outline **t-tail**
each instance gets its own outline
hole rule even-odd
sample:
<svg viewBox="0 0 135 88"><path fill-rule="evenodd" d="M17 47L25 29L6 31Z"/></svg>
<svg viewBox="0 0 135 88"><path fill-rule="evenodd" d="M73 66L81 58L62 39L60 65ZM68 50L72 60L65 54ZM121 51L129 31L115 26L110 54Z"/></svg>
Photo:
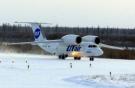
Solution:
<svg viewBox="0 0 135 88"><path fill-rule="evenodd" d="M39 42L47 40L46 37L43 37L42 31L40 27L39 28L39 24L35 23L30 23L32 27L32 29L34 36L36 42Z"/></svg>
<svg viewBox="0 0 135 88"><path fill-rule="evenodd" d="M41 42L42 40L42 42L47 40L45 36L43 37L42 31L40 26L38 25L43 24L50 24L48 23L44 23L30 22L14 22L17 23L26 23L31 25L33 33L35 40L35 42Z"/></svg>

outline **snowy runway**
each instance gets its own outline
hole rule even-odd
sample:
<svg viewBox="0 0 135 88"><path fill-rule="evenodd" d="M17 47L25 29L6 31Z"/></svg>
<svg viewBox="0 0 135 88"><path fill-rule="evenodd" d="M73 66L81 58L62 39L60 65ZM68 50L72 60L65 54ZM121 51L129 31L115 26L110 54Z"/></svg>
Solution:
<svg viewBox="0 0 135 88"><path fill-rule="evenodd" d="M135 65L135 61L121 60L116 60L102 59L98 58L93 62L91 62L92 66L90 68L90 62L84 58L80 61L75 61L70 58L66 60L58 60L57 57L53 56L48 56L20 54L0 54L0 62L1 60L0 67L0 88L72 88L121 88L135 88L135 69L134 71ZM112 77L111 79L108 72L112 72ZM72 68L70 68L70 63L72 63ZM29 64L30 68L28 70L28 66ZM27 64L26 62L27 59Z"/></svg>

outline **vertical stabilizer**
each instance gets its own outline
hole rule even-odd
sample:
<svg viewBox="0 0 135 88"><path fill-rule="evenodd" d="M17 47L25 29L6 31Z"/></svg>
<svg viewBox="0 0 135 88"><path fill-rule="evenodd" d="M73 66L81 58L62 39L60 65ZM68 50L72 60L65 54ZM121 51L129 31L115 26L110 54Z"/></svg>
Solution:
<svg viewBox="0 0 135 88"><path fill-rule="evenodd" d="M50 23L45 23L31 22L14 22L17 23L23 23L30 24L32 28L33 33L35 41L38 41L39 42L47 40L46 37L43 37L42 31L39 25L42 24L48 24Z"/></svg>
<svg viewBox="0 0 135 88"><path fill-rule="evenodd" d="M32 27L32 30L34 35L35 41L45 41L46 39L47 38L43 38L42 32L41 28L40 28L38 23L30 23Z"/></svg>

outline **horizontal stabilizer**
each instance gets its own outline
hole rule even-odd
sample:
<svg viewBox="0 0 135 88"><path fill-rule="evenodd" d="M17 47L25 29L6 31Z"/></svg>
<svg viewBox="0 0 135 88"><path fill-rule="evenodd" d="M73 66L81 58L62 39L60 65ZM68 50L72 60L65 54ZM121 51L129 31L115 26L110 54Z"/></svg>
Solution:
<svg viewBox="0 0 135 88"><path fill-rule="evenodd" d="M51 26L51 23L47 23L39 22L19 22L15 21L14 23L23 23L34 24L50 24Z"/></svg>

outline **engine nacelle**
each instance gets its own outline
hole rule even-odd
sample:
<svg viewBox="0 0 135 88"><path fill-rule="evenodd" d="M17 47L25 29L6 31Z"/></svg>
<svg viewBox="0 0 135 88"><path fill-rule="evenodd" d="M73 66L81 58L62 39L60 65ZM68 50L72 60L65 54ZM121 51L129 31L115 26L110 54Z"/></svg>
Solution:
<svg viewBox="0 0 135 88"><path fill-rule="evenodd" d="M97 36L88 35L83 37L82 36L82 40L88 42L93 42L97 44L101 43L100 42L100 38Z"/></svg>
<svg viewBox="0 0 135 88"><path fill-rule="evenodd" d="M69 34L70 35L66 35L62 37L62 40L65 42L63 43L70 44L80 44L82 41L82 39L79 35Z"/></svg>

